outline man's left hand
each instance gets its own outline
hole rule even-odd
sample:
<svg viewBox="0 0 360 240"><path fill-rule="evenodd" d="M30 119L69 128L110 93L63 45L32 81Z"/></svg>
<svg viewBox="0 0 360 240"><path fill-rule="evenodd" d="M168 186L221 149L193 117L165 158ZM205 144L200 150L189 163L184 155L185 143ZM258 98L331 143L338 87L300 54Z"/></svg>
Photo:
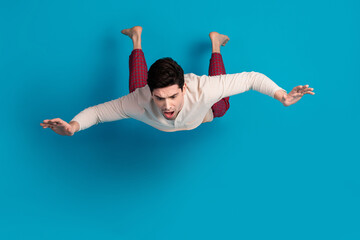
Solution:
<svg viewBox="0 0 360 240"><path fill-rule="evenodd" d="M289 106L296 103L297 102L306 94L314 95L313 88L309 88L309 85L301 85L293 88L292 91L287 94L284 94L283 97L282 102L284 106Z"/></svg>

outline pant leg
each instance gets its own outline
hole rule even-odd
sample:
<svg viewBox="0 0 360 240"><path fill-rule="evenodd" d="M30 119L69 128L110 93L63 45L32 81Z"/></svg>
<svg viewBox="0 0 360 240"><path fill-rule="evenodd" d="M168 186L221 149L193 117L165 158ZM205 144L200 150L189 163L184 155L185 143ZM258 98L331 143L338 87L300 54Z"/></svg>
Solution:
<svg viewBox="0 0 360 240"><path fill-rule="evenodd" d="M225 69L225 68L222 57L220 53L212 53L211 60L210 58L209 72L209 76L214 76L219 75L226 74ZM218 117L222 117L230 107L229 98L230 97L225 97L213 105L212 108L214 118Z"/></svg>
<svg viewBox="0 0 360 240"><path fill-rule="evenodd" d="M133 92L136 88L140 88L145 86L147 84L148 72L147 66L144 55L143 51L140 49L134 49L129 57L129 73L130 71L129 78L129 93Z"/></svg>

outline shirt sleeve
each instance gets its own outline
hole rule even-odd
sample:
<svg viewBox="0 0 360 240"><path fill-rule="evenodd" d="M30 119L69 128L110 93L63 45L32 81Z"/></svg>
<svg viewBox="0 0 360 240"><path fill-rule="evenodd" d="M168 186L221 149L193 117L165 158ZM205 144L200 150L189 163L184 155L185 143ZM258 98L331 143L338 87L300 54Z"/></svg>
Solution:
<svg viewBox="0 0 360 240"><path fill-rule="evenodd" d="M274 95L277 90L281 90L286 91L280 87L274 82L262 73L255 72L245 72L233 74L228 74L213 76L205 76L205 75L201 77L200 84L203 89L205 94L212 100L216 102L225 97L226 97L242 93L250 90L254 90L274 98Z"/></svg>
<svg viewBox="0 0 360 240"><path fill-rule="evenodd" d="M124 107L124 102L128 96L123 96L123 97L107 102L90 107L85 109L75 116L71 121L76 121L79 123L80 127L79 131L86 129L90 127L99 123L114 121L124 119L129 117L126 112L126 107Z"/></svg>

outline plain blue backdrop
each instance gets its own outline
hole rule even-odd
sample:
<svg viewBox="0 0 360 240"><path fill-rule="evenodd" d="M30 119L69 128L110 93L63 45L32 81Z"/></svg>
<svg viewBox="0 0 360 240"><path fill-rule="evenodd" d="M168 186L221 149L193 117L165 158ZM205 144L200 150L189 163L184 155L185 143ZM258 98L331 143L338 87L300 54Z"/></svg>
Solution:
<svg viewBox="0 0 360 240"><path fill-rule="evenodd" d="M360 239L359 114L360 1L288 1L284 0L226 1L25 1L13 1L1 1L0 6L1 149L0 174L0 239L245 239ZM165 133L132 119L100 124L69 137L57 135L49 129L44 129L39 125L44 119L61 118L67 122L85 108L118 98L128 93L128 60L132 47L131 40L119 32L135 25L143 26L143 46L148 66L161 57L172 57L184 68L185 73L207 74L211 48L208 32L215 31L227 34L231 41L221 49L227 73L254 71L263 73L289 92L296 85L308 84L315 89L316 96L307 95L295 105L285 108L278 101L254 91L230 97L231 107L225 116L190 131Z"/></svg>

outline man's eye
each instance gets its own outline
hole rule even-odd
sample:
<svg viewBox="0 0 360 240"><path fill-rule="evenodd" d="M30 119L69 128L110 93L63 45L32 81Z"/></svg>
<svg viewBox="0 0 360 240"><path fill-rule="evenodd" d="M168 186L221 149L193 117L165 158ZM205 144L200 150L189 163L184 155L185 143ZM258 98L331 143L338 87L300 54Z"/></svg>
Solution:
<svg viewBox="0 0 360 240"><path fill-rule="evenodd" d="M176 96L172 96L171 99L174 99L175 97Z"/></svg>

